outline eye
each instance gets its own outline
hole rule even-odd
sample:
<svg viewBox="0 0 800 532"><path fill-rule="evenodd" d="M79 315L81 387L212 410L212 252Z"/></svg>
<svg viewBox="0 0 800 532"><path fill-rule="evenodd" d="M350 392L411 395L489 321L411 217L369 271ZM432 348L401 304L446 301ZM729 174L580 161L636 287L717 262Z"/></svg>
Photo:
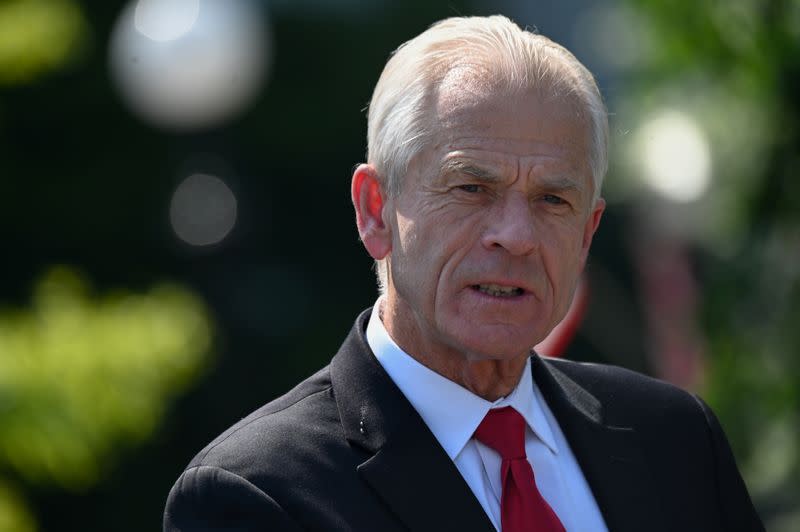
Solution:
<svg viewBox="0 0 800 532"><path fill-rule="evenodd" d="M561 205L566 204L566 201L562 198L558 196L550 194L548 194L543 196L543 200L548 203L554 205Z"/></svg>
<svg viewBox="0 0 800 532"><path fill-rule="evenodd" d="M458 189L468 193L477 193L481 191L482 190L482 186L481 185L473 184L466 184L464 185L460 185L457 187Z"/></svg>

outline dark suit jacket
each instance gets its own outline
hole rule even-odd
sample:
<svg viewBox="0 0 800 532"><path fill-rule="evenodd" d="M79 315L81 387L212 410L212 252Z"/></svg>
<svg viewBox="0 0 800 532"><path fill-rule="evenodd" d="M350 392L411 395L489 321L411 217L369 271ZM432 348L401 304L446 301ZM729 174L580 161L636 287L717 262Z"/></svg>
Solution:
<svg viewBox="0 0 800 532"><path fill-rule="evenodd" d="M453 464L423 421L374 358L364 337L369 311L362 313L330 365L228 429L195 457L170 491L164 518L165 531L233 530L340 531L494 531L492 524ZM763 531L723 433L711 410L699 399L675 387L620 368L543 358L532 354L532 373L572 448L611 531Z"/></svg>

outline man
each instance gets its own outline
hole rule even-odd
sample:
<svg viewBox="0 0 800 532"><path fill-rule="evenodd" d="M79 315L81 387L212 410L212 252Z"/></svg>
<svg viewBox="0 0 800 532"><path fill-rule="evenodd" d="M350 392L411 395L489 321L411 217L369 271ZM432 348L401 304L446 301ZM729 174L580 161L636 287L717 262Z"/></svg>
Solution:
<svg viewBox="0 0 800 532"><path fill-rule="evenodd" d="M359 235L378 267L382 295L372 310L363 313L329 366L227 430L195 458L170 492L164 519L164 530L437 530L704 531L763 530L713 412L697 398L671 386L619 368L544 359L530 350L559 323L567 310L604 209L599 187L606 171L607 114L592 76L566 49L501 17L446 19L399 48L388 63L375 90L369 110L368 162L355 169L351 187Z"/></svg>

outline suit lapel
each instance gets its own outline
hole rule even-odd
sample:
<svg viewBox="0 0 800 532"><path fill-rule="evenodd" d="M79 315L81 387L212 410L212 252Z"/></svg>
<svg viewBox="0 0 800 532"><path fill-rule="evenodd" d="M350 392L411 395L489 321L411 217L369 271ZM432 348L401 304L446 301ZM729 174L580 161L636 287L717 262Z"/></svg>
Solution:
<svg viewBox="0 0 800 532"><path fill-rule="evenodd" d="M564 433L599 506L609 530L616 532L637 531L667 531L668 527L654 482L633 428L606 425L603 418L604 409L597 399L550 363L534 355L532 359L533 376Z"/></svg>
<svg viewBox="0 0 800 532"><path fill-rule="evenodd" d="M438 531L449 530L490 532L495 529L451 460L438 445L434 448L429 438L417 435L395 439L381 449L371 458L363 463L358 469L363 478L381 497L408 528L415 531Z"/></svg>
<svg viewBox="0 0 800 532"><path fill-rule="evenodd" d="M492 532L494 527L453 463L420 417L375 359L365 339L364 332L369 315L368 310L361 315L331 364L331 380L345 435L350 443L365 450L369 456L356 468L365 482L408 529L415 531L452 530ZM669 529L653 479L633 428L607 424L604 419L604 408L595 397L549 362L534 354L532 361L533 376L564 433L599 506L608 527L612 532L665 531Z"/></svg>
<svg viewBox="0 0 800 532"><path fill-rule="evenodd" d="M480 532L494 531L494 527L455 466L418 414L391 380L372 354L363 334L369 315L368 310L358 318L355 326L331 364L331 380L345 435L349 442L366 450L370 456L357 467L360 475L404 525L413 531L456 530Z"/></svg>

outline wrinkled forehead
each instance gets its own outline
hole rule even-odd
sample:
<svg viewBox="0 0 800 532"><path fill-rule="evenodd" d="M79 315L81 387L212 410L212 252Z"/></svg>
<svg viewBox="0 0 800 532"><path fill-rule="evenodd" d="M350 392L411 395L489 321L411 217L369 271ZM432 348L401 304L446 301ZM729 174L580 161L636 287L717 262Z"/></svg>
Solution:
<svg viewBox="0 0 800 532"><path fill-rule="evenodd" d="M592 137L591 117L573 95L562 93L551 87L509 87L492 82L488 83L455 75L444 80L431 107L432 130L435 148L444 148L451 140L473 136L494 139L496 144L513 143L512 139L519 141L539 141L545 138L571 152L572 159L583 161L589 167Z"/></svg>
<svg viewBox="0 0 800 532"><path fill-rule="evenodd" d="M444 78L431 109L432 133L430 145L415 159L427 169L424 173L432 179L442 175L450 163L465 164L471 169L506 174L524 170L543 177L565 175L593 190L591 162L591 135L590 118L572 98L566 97L549 87L510 87L475 77L471 70L465 73L452 72Z"/></svg>

